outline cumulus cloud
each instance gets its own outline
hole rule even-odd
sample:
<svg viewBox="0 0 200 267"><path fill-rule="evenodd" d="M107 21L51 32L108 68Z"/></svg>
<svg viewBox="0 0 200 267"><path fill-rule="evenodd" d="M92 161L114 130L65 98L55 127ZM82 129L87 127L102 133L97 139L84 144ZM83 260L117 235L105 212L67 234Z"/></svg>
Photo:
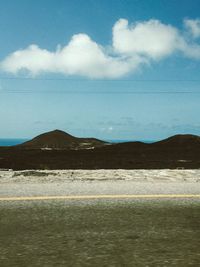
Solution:
<svg viewBox="0 0 200 267"><path fill-rule="evenodd" d="M200 34L199 20L185 20L184 23L186 30L192 36L189 41L184 32L171 25L164 24L158 20L152 19L147 21L137 22L129 26L127 19L119 19L113 27L113 41L111 47L104 47L94 41L86 34L78 34L74 35L66 46L62 47L58 46L55 51L49 51L33 44L24 49L13 52L0 62L0 69L13 74L17 74L24 70L34 76L44 73L60 73L66 75L77 75L90 78L116 78L121 77L135 71L145 64L149 64L153 61L157 61L170 56L174 53L180 52L187 57L200 60L200 45L195 40Z"/></svg>
<svg viewBox="0 0 200 267"><path fill-rule="evenodd" d="M182 32L173 26L161 23L159 20L152 20L141 22L137 22L134 24L130 25L126 19L121 19L117 21L113 28L113 46L115 50L119 53L129 55L136 54L142 56L151 60L161 60L161 59L171 55L176 52L182 52L186 56L195 59L200 59L200 45L197 43L195 43L191 40L187 40ZM194 22L192 19L190 22Z"/></svg>
<svg viewBox="0 0 200 267"><path fill-rule="evenodd" d="M184 22L185 26L190 33L191 33L194 38L199 38L200 36L200 19L194 19L196 20L189 19L185 19Z"/></svg>
<svg viewBox="0 0 200 267"><path fill-rule="evenodd" d="M28 70L34 75L35 75L43 71L51 71L52 67L53 53L50 52L44 49L40 49L37 45L30 45L29 47L23 50L19 50L15 52L10 55L2 62L1 63L1 68L6 71L9 72L16 74L18 71L23 70L23 69Z"/></svg>
<svg viewBox="0 0 200 267"><path fill-rule="evenodd" d="M31 45L23 50L19 50L11 54L1 62L0 67L5 71L15 74L22 70L27 70L34 76L43 72L62 73L66 75L79 75L94 78L114 78L122 76L134 70L146 60L136 55L128 58L124 55L110 56L105 50L105 49L90 39L89 35L83 34L78 34L73 36L69 44L62 48L59 47L54 53L47 50L39 48L37 45Z"/></svg>
<svg viewBox="0 0 200 267"><path fill-rule="evenodd" d="M130 54L137 54L146 56L153 59L159 59L163 57L167 56L173 53L178 46L181 41L177 29L169 25L162 24L159 20L151 20L143 22L138 22L130 26L129 27L128 21L124 19L120 19L113 27L113 45L116 50L120 53Z"/></svg>

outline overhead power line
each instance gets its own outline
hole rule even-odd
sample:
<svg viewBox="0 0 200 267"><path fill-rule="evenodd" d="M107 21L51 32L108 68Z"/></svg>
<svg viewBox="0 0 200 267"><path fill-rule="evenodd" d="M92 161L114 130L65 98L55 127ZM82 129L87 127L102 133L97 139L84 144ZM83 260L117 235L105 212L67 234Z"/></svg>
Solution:
<svg viewBox="0 0 200 267"><path fill-rule="evenodd" d="M7 90L0 90L0 94L5 93L9 93L30 94L34 93L63 94L200 94L200 90L196 89L197 90L189 90L191 89L183 90L158 90L160 91L152 90L122 90L118 91L116 90L108 91L110 90L105 91L105 89L96 91L97 90L66 90L68 89L58 90L53 89L48 90L18 89L9 89ZM155 82L159 83L176 82L187 82L185 83L192 82L196 83L200 82L200 79L92 79L70 78L49 78L41 77L37 78L31 77L14 77L0 76L0 81L3 80L20 80L24 81L28 80L33 81L59 81L92 83L93 82L137 82L142 83Z"/></svg>
<svg viewBox="0 0 200 267"><path fill-rule="evenodd" d="M29 77L12 77L0 76L0 80L22 80L41 81L63 81L82 82L200 82L200 79L88 79L70 78L47 78L43 77L39 78Z"/></svg>
<svg viewBox="0 0 200 267"><path fill-rule="evenodd" d="M32 94L36 93L36 94L40 93L45 94L94 94L92 95L106 94L111 95L111 94L115 95L126 94L133 94L137 95L142 94L200 94L200 91L158 91L116 91L79 91L73 90L75 91L61 90L63 91L57 90L15 90L3 90L5 91L0 91L0 94L7 93L16 94L14 93L25 94Z"/></svg>

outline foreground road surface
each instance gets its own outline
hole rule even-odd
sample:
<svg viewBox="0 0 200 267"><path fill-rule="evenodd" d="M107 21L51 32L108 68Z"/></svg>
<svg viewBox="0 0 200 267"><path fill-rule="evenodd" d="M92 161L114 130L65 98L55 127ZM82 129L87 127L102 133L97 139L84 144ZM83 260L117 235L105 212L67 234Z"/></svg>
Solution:
<svg viewBox="0 0 200 267"><path fill-rule="evenodd" d="M100 266L118 267L147 266L157 267L172 266L198 266L200 261L200 251L199 247L200 233L200 182L170 181L166 182L160 181L153 182L123 181L59 181L55 179L50 181L35 180L31 182L27 180L16 181L8 180L0 182L0 266L5 267L40 267Z"/></svg>
<svg viewBox="0 0 200 267"><path fill-rule="evenodd" d="M80 181L56 182L56 180L53 182L48 182L39 183L41 182L28 183L27 181L24 183L11 183L13 182L5 183L0 183L0 198L5 197L19 197L42 196L84 196L115 195L181 195L200 195L200 182L197 183L193 182L146 182L124 181L84 181L86 182Z"/></svg>

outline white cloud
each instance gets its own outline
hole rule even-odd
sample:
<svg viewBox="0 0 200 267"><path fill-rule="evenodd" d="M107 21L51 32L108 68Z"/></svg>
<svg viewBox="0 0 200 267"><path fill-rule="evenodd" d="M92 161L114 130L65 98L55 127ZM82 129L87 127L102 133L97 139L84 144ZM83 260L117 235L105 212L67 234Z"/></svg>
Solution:
<svg viewBox="0 0 200 267"><path fill-rule="evenodd" d="M90 39L90 37L84 34L79 34L73 36L69 44L59 51L56 55L56 59L57 70L66 74L73 75L75 74L85 76L92 78L114 78L125 75L127 73L132 70L134 70L142 63L142 59L136 55L131 58L126 58L123 56L111 56L107 53L105 49Z"/></svg>
<svg viewBox="0 0 200 267"><path fill-rule="evenodd" d="M176 52L181 52L187 57L195 59L200 59L200 46L198 43L194 43L192 40L188 41L180 31L176 28L170 25L164 24L157 20L152 20L141 22L137 22L134 24L129 26L128 21L124 19L120 19L113 27L113 46L115 50L119 53L129 55L137 54L138 55L142 55L152 60L160 60L165 57L169 56Z"/></svg>
<svg viewBox="0 0 200 267"><path fill-rule="evenodd" d="M4 60L0 62L0 67L1 71L9 72L13 74L17 74L22 71L27 71L34 76L44 73L61 73L65 75L78 75L91 78L118 78L135 71L143 65L151 63L152 60L157 61L169 56L176 52L180 52L187 57L200 60L200 45L193 40L198 37L199 20L185 20L184 23L187 30L194 38L190 40L186 38L184 32L182 32L175 27L162 23L158 20L151 20L140 22L136 22L135 24L129 25L128 21L124 19L120 19L115 24L113 28L113 45L109 48L103 47L95 42L87 34L78 34L74 35L66 46L62 47L58 46L55 52L49 51L45 49L41 49L38 45L31 45L24 49L16 51L7 56Z"/></svg>
<svg viewBox="0 0 200 267"><path fill-rule="evenodd" d="M196 20L189 19L185 19L184 22L186 29L191 33L194 38L196 38L200 37L200 19L194 19Z"/></svg>
<svg viewBox="0 0 200 267"><path fill-rule="evenodd" d="M180 51L182 51L185 56L192 59L199 60L200 60L200 45L199 45L195 43L188 44L187 42L182 42L182 46L180 46Z"/></svg>
<svg viewBox="0 0 200 267"><path fill-rule="evenodd" d="M143 22L138 22L130 26L129 27L128 21L124 19L120 19L113 27L113 45L116 51L120 53L133 54L138 54L146 56L153 59L159 59L163 57L167 56L173 53L181 41L177 29L169 25L162 24L159 20L151 20Z"/></svg>
<svg viewBox="0 0 200 267"><path fill-rule="evenodd" d="M1 62L0 66L2 70L15 74L16 74L20 71L25 70L29 71L34 76L43 72L62 73L66 75L79 75L94 78L117 78L137 69L140 64L146 60L136 55L128 58L121 55L115 56L111 56L106 53L105 49L90 39L90 37L85 34L78 34L73 36L69 44L62 48L58 48L54 53L40 48L36 45L31 45L25 49L17 51L9 55L5 60Z"/></svg>
<svg viewBox="0 0 200 267"><path fill-rule="evenodd" d="M43 71L47 71L48 73L52 69L54 54L46 50L42 49L41 49L36 45L30 45L29 47L23 50L19 50L15 52L10 55L2 62L1 63L1 69L8 72L15 74L21 70L26 69L24 70L28 70L34 75L36 75Z"/></svg>

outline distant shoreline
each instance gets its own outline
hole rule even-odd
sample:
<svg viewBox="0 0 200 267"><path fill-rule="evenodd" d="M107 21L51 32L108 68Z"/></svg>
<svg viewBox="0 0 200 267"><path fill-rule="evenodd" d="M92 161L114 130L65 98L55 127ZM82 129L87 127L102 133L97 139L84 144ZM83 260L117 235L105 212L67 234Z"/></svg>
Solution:
<svg viewBox="0 0 200 267"><path fill-rule="evenodd" d="M12 146L16 145L21 144L29 140L28 138L0 138L0 146ZM146 143L152 143L157 141L159 140L130 140L132 139L127 140L119 139L120 140L116 139L103 139L103 141L109 142L114 144L116 143L120 143L131 142L140 141Z"/></svg>
<svg viewBox="0 0 200 267"><path fill-rule="evenodd" d="M21 144L24 142L28 141L28 139L26 138L0 138L0 146L12 146L16 145Z"/></svg>

